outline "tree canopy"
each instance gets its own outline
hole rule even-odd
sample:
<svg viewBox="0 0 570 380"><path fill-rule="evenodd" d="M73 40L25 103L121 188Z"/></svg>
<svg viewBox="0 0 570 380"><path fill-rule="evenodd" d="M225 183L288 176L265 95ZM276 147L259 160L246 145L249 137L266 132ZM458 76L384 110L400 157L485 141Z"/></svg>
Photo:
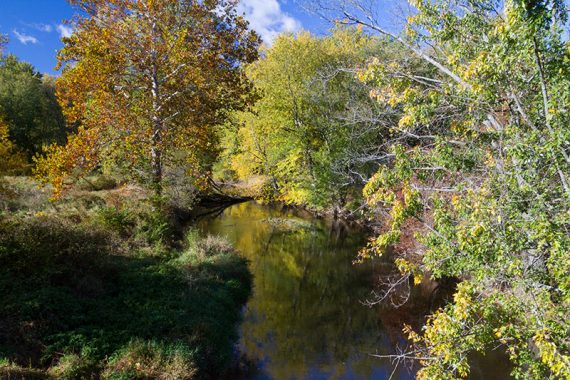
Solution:
<svg viewBox="0 0 570 380"><path fill-rule="evenodd" d="M410 0L402 30L395 32L378 16L379 2L372 0L313 0L321 15L335 20L336 27L325 37L306 32L280 34L271 46L260 46L260 39L240 14L235 0L69 0L81 13L57 58L63 71L55 83L15 57L1 55L7 39L0 35L0 160L6 157L2 172L16 166L24 150L30 157L52 142L37 159L37 174L53 184L58 197L71 179L108 165L123 169L161 196L166 170L186 171L198 185L214 176L239 183L261 176L264 189L257 197L335 215L342 207L348 216L377 227L377 232L355 261L371 260L390 252L396 257L397 275L384 281L371 302L409 299L410 288L428 278L437 282L451 278L457 283L452 300L429 316L421 332L404 326L410 345L403 353L390 356L397 364L411 359L422 363L418 379L449 379L469 377L472 354L501 348L513 363L513 375L520 379L570 379L570 52L568 8L563 0ZM71 134L64 135L57 98Z"/></svg>
<svg viewBox="0 0 570 380"><path fill-rule="evenodd" d="M304 31L297 35L287 34L279 36L272 46L264 49L261 60L250 65L247 71L261 98L249 112L235 114L235 127L224 130L225 152L225 165L239 180L254 175L267 176L269 197L286 202L320 208L336 205L342 207L346 205L348 194L376 169L381 156L381 143L392 115L388 107L382 107L369 97L370 88L356 77L356 70L375 54L393 54L382 41L351 28L338 28L329 36L321 38Z"/></svg>
<svg viewBox="0 0 570 380"><path fill-rule="evenodd" d="M8 37L6 35L2 34L0 34L0 55L3 54L4 48L8 41Z"/></svg>
<svg viewBox="0 0 570 380"><path fill-rule="evenodd" d="M216 147L213 127L225 120L227 112L244 108L250 103L249 83L240 66L255 60L259 37L249 30L247 22L237 14L235 1L209 0L204 2L171 0L158 1L99 0L95 1L71 0L83 13L75 21L75 34L63 40L65 45L58 57L64 72L57 82L57 94L69 124L77 127L77 133L70 136L66 147L54 146L47 150L47 158L38 160L38 173L55 185L56 193L61 192L65 179L77 171L84 172L110 161L126 166L160 193L164 162L174 159L176 152L184 152L183 157L194 166L196 177L211 160Z"/></svg>
<svg viewBox="0 0 570 380"><path fill-rule="evenodd" d="M434 278L452 277L462 279L452 302L432 316L422 334L407 330L415 348L396 359L415 358L424 364L417 377L422 379L466 377L469 372L469 353L497 346L505 348L515 368L513 373L518 379L569 378L570 295L569 222L570 189L567 175L570 171L568 115L570 46L564 34L568 11L562 2L430 1L412 1L416 11L408 19L404 36L391 34L362 7L353 12L345 3L341 8L348 22L360 24L389 37L433 67L433 75L421 77L403 65L390 66L381 61L374 62L362 74L362 79L376 85L374 93L379 102L392 104L401 110L399 121L394 127L397 134L425 130L424 137L413 141L400 140L392 143L394 156L368 183L365 190L370 205L386 209L389 214L388 228L363 251L362 258L381 254L390 246L399 243L403 233L413 222L423 227L417 229L415 250L396 260L404 276L419 281L424 273Z"/></svg>
<svg viewBox="0 0 570 380"><path fill-rule="evenodd" d="M0 56L0 111L9 127L10 139L25 152L29 158L42 151L42 146L54 143L61 144L65 142L66 136L65 123L55 95L55 88L53 79L37 72L32 65L21 61L11 54L6 56Z"/></svg>

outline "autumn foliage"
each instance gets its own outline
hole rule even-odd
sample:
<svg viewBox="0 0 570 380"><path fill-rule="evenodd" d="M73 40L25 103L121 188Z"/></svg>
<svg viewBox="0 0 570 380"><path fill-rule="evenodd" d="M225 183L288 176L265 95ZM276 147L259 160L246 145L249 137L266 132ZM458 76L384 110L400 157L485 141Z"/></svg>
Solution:
<svg viewBox="0 0 570 380"><path fill-rule="evenodd" d="M0 174L4 175L7 174L12 174L22 170L26 167L27 161L25 155L13 144L9 138L9 129L7 124L0 115Z"/></svg>
<svg viewBox="0 0 570 380"><path fill-rule="evenodd" d="M66 38L58 57L63 73L57 83L57 94L69 125L78 129L65 147L53 146L47 149L47 156L39 159L37 172L44 180L54 184L56 195L61 193L66 178L86 173L95 167L110 162L127 168L160 194L164 165L175 158L173 153L183 151L183 156L195 174L202 173L215 154L214 127L224 121L228 111L243 109L250 103L250 84L241 69L241 64L253 61L257 57L258 36L249 30L247 22L236 13L236 1L216 0L203 2L170 0L158 1L100 0L91 1L71 0L83 15L76 18L76 30L70 38Z"/></svg>

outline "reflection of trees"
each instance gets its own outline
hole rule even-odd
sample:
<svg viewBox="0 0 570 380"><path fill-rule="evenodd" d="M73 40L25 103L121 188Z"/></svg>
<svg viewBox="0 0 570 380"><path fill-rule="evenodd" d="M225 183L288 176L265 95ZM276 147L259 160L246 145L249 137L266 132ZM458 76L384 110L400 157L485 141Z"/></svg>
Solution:
<svg viewBox="0 0 570 380"><path fill-rule="evenodd" d="M369 266L353 266L352 261L355 253L364 242L362 234L344 234L342 225L332 228L321 221L315 223L314 228L283 231L266 222L268 217L277 216L284 217L283 212L260 207L250 203L232 207L221 217L209 222L208 232L226 235L235 242L237 248L251 260L251 267L254 273L255 295L249 303L244 323L242 345L247 356L267 363L267 371L275 378L305 378L310 371L318 370L323 371L333 378L345 372L347 366L363 377L369 377L373 366L379 366L378 361L365 355L382 347L382 333L378 325L378 317L375 311L362 306L360 301L366 297L370 288L371 271Z"/></svg>
<svg viewBox="0 0 570 380"><path fill-rule="evenodd" d="M253 357L270 359L269 370L276 378L303 377L308 373L310 364L321 364L323 370L329 373L343 373L345 361L358 359L352 357L355 351L372 352L377 348L379 331L375 314L358 303L366 290L359 274L351 264L355 246L350 249L337 250L327 245L328 236L321 231L305 233L301 232L277 235L268 252L258 262L259 267L255 272L256 297L249 303L249 316L243 324L245 352Z"/></svg>
<svg viewBox="0 0 570 380"><path fill-rule="evenodd" d="M408 302L399 309L380 305L372 310L359 303L369 298L373 278L389 276L396 269L390 256L358 266L351 265L355 253L364 243L364 236L348 229L343 224L315 221L310 228L293 211L260 206L252 202L231 206L219 217L202 222L202 228L209 233L227 236L250 262L250 267L254 274L254 297L249 301L242 329L242 344L245 355L261 363L272 379L323 377L334 379L344 376L352 378L388 378L393 369L388 360L368 357L367 353L393 354L396 346L406 344L402 334L403 323L411 324L417 329L423 324L426 313L440 306L446 292L434 293L436 283L427 281L413 288ZM492 357L474 360L474 374L481 368L485 374L496 360ZM287 219L303 223L289 223L288 226L299 225L297 229L280 227L268 222L268 218ZM414 377L403 371L393 378L408 379ZM445 286L441 288L452 290L454 286ZM508 371L499 370L505 377Z"/></svg>

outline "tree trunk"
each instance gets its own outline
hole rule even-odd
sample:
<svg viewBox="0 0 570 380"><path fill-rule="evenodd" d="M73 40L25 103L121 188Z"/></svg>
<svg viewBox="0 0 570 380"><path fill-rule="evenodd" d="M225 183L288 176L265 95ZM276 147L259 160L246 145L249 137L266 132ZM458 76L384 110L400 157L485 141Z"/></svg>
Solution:
<svg viewBox="0 0 570 380"><path fill-rule="evenodd" d="M160 95L157 60L157 55L155 45L151 52L152 60L151 83L152 107L152 130L151 153L151 184L158 200L162 194L162 179L163 175L162 158L162 139L163 121L160 116L160 111L161 107L160 100ZM153 22L152 27L153 43L156 44L158 32L156 22Z"/></svg>
<svg viewBox="0 0 570 380"><path fill-rule="evenodd" d="M161 132L162 128L160 123L155 124L153 120L153 132L151 152L151 178L152 186L156 196L159 197L162 195L162 178L163 174L162 163L161 138L162 133Z"/></svg>
<svg viewBox="0 0 570 380"><path fill-rule="evenodd" d="M152 93L153 105L152 126L151 155L151 183L156 196L159 197L162 195L162 179L163 175L162 158L162 138L163 122L159 115L159 92L157 75L155 70L152 82Z"/></svg>

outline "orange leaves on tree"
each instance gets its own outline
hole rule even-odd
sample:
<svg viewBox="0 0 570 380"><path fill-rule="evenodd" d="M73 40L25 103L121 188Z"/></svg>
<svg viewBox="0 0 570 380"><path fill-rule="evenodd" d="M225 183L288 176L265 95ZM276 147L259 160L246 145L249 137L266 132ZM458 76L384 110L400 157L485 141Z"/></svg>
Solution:
<svg viewBox="0 0 570 380"><path fill-rule="evenodd" d="M38 160L41 164L38 172L55 185L57 192L62 190L66 177L71 177L76 168L81 172L92 169L107 160L114 160L137 168L137 172L146 173L146 179L160 192L163 164L173 164L173 158L183 156L193 161L190 165L206 172L217 151L214 128L225 121L229 112L246 108L254 99L250 95L251 85L240 67L257 59L258 36L249 30L247 22L237 14L235 1L219 0L200 2L172 0L150 1L104 0L69 0L86 15L77 18L75 32L70 38L64 39L65 46L57 55L64 72L58 81L57 94L68 122L72 126L82 126L65 148L50 147L47 151L48 157Z"/></svg>

